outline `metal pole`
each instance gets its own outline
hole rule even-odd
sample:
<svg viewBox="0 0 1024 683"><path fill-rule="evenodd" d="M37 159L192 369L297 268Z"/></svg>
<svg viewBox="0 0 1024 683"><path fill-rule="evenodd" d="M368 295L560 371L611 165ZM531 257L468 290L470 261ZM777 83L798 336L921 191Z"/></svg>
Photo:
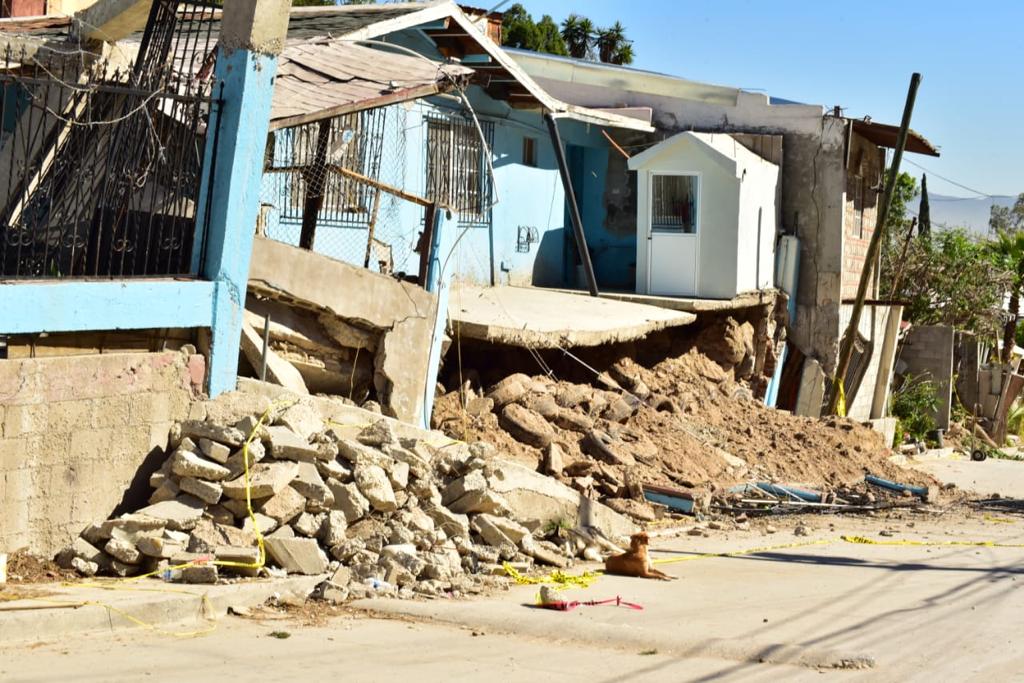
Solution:
<svg viewBox="0 0 1024 683"><path fill-rule="evenodd" d="M270 313L267 313L263 332L262 347L261 361L260 363L259 374L260 381L266 381L267 359L269 348L269 338L271 319Z"/></svg>
<svg viewBox="0 0 1024 683"><path fill-rule="evenodd" d="M852 357L853 347L873 270L882 242L905 146L916 96L921 80L921 74L915 72L911 78L901 124L898 135L893 158L877 218L876 227L869 244L858 287L857 295L850 321L842 340L836 371L833 381L828 413L836 415L839 399L838 383L843 381Z"/></svg>
<svg viewBox="0 0 1024 683"><path fill-rule="evenodd" d="M569 207L577 248L583 264L591 296L597 297L599 293L594 272L587 245L581 217L572 184L570 175L555 116L549 111L545 116L558 163L567 204Z"/></svg>

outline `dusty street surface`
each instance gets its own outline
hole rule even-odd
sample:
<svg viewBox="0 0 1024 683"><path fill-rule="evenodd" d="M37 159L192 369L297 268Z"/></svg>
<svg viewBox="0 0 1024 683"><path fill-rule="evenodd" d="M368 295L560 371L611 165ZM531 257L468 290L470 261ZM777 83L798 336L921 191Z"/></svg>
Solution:
<svg viewBox="0 0 1024 683"><path fill-rule="evenodd" d="M958 488L984 496L998 494L1004 497L1019 498L1024 497L1024 462L991 458L977 463L963 456L958 459L945 459L927 460L911 463L913 468L931 475L943 483L954 483Z"/></svg>
<svg viewBox="0 0 1024 683"><path fill-rule="evenodd" d="M465 601L369 601L379 613L391 613L407 620L379 620L356 614L331 618L325 625L308 626L291 619L224 619L211 635L179 640L146 633L0 649L0 679L7 681L76 680L210 680L257 675L268 680L322 679L343 674L347 680L374 681L413 676L418 680L535 680L542 675L564 680L821 680L823 676L846 680L1016 680L1024 669L1024 656L1019 649L1019 616L1024 607L1024 548L956 545L986 541L1009 545L1024 544L1024 518L952 511L941 517L904 512L885 518L802 517L771 520L779 532L749 531L712 532L711 538L685 536L655 539L658 560L681 560L658 565L680 579L671 583L602 576L589 589L565 591L569 600L599 600L617 596L644 606L643 612L613 607L581 607L570 613L530 609L537 587L519 586L488 598ZM911 541L937 545L869 545L841 541L840 535L863 536L884 543ZM737 556L690 559L700 553L733 552L757 548L769 549ZM792 534L799 521L811 528L807 537ZM287 640L269 636L272 631L289 632Z"/></svg>

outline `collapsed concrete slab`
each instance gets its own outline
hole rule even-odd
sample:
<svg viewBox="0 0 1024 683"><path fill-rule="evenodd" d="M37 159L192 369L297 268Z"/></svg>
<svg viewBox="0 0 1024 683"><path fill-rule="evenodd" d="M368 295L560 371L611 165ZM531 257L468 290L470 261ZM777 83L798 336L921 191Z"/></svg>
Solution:
<svg viewBox="0 0 1024 683"><path fill-rule="evenodd" d="M459 284L451 298L450 317L462 336L495 343L533 348L557 348L561 346L591 346L636 340L660 330L688 325L696 319L695 314L643 304L581 296L552 290L523 287L482 287Z"/></svg>
<svg viewBox="0 0 1024 683"><path fill-rule="evenodd" d="M350 338L360 347L374 346L374 386L382 409L389 415L411 423L422 423L427 367L437 303L437 297L416 286L306 250L257 236L254 244L249 284L249 291L258 296L279 300L320 314L327 313L347 324L331 326L336 340ZM371 343L351 329L373 333L380 341Z"/></svg>
<svg viewBox="0 0 1024 683"><path fill-rule="evenodd" d="M494 469L489 479L491 490L500 494L515 512L517 520L531 529L556 521L597 529L610 539L618 539L631 535L637 527L626 518L601 503L587 498L576 491L547 476L511 462L497 460L492 463Z"/></svg>

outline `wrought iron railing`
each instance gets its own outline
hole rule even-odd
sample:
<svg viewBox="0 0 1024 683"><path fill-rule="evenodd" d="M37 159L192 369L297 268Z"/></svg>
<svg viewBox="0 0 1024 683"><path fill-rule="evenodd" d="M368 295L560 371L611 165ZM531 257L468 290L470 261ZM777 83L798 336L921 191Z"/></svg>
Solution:
<svg viewBox="0 0 1024 683"><path fill-rule="evenodd" d="M79 49L42 50L32 55L7 51L0 62L0 119L4 131L0 140L0 277L8 279L44 278L188 276L197 275L205 231L196 227L199 197L204 170L205 141L210 110L218 104L211 96L215 44L212 33L213 10L170 0L156 0L134 61L121 60L121 65ZM131 49L130 41L113 52L118 57Z"/></svg>

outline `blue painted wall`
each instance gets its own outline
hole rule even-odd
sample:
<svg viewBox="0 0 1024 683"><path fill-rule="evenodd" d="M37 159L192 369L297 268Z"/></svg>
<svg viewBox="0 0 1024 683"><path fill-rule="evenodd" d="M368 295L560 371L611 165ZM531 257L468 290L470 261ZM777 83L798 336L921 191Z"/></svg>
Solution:
<svg viewBox="0 0 1024 683"><path fill-rule="evenodd" d="M494 124L493 157L496 202L492 207L490 225L454 224L457 242L451 258L456 278L489 285L492 278L492 250L495 281L499 284L528 284L560 287L577 285L572 233L554 150L542 117L537 113L514 110L474 87L469 90L469 99L479 119ZM598 127L562 119L558 125L564 142L577 159L573 170L589 244L602 287L630 282L629 265L634 259L635 241L625 244L606 233L604 197L609 146ZM386 118L380 180L421 196L425 194L426 172L426 119L432 115L461 113L461 103L440 97L390 107ZM423 221L423 210L415 205L384 195L375 234L378 239L391 245L395 272L417 273L420 256L413 252ZM329 216L320 215L314 247L316 251L361 266L365 255L367 232L364 227L343 226ZM261 201L268 206L267 233L272 238L297 245L301 220L282 218L279 204L289 199L278 182L265 175ZM536 166L523 164L524 138L534 138ZM520 228L537 236L536 242L520 246ZM371 269L378 269L371 259Z"/></svg>

